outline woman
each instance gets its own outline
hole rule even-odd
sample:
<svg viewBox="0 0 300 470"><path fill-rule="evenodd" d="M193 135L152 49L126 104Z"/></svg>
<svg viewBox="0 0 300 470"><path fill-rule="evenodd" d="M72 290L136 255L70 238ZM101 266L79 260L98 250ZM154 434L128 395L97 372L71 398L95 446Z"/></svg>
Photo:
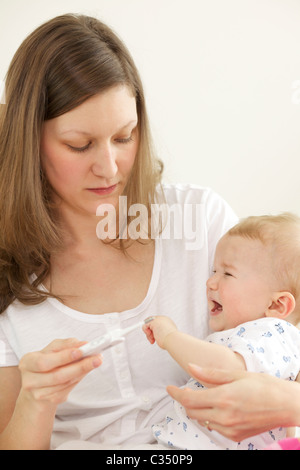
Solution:
<svg viewBox="0 0 300 470"><path fill-rule="evenodd" d="M124 45L110 29L96 19L84 16L62 15L42 25L26 39L14 56L6 78L6 104L1 111L0 144L0 260L1 313L0 318L0 410L0 449L49 449L75 439L100 444L105 448L116 446L133 446L152 442L151 425L162 419L170 402L165 386L172 384L179 387L186 382L188 376L161 351L152 351L140 331L131 332L124 343L99 355L82 358L81 345L111 330L130 326L154 314L167 314L186 332L203 337L207 334L207 311L205 287L217 241L237 219L226 203L209 189L186 186L161 186L162 166L153 153L141 81L133 61ZM97 238L99 223L106 222L106 208L115 216L116 236L103 240ZM156 213L153 207L171 216L156 228ZM137 205L146 215L146 224L135 218ZM196 222L196 233L188 226L186 222Z"/></svg>
<svg viewBox="0 0 300 470"><path fill-rule="evenodd" d="M181 328L202 335L207 333L205 283L217 239L237 220L230 209L217 195L206 189L174 186L161 188L161 166L153 153L142 86L135 66L126 48L111 30L94 18L65 14L42 25L26 39L14 56L6 78L6 102L1 115L1 173L0 177L1 257L1 294L0 339L6 352L0 373L0 444L1 448L54 448L72 438L101 443L105 446L152 442L151 425L161 419L170 398L165 391L167 384L183 385L187 378L185 373L158 351L154 355L144 340L142 331L132 332L124 344L104 353L103 358L95 356L82 359L79 345L117 327L127 327L154 314L170 311ZM100 204L115 208L118 222L120 196L126 197L128 234L135 204L143 205L149 215L149 227L153 226L153 202L175 209L177 235L182 225L181 209L198 205L202 239L198 250L189 250L190 236L156 236L126 238L118 225L116 239L100 240L96 235L97 226L105 215L98 217Z"/></svg>

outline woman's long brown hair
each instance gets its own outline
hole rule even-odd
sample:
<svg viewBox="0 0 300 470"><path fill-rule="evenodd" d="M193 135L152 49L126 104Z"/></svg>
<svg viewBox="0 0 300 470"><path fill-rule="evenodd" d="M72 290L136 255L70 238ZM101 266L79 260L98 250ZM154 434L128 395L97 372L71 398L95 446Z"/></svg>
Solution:
<svg viewBox="0 0 300 470"><path fill-rule="evenodd" d="M61 248L62 240L58 218L51 202L51 189L42 171L40 161L40 142L43 122L59 116L75 108L89 98L118 84L127 84L136 98L140 144L133 169L125 191L129 205L136 203L144 204L149 208L155 200L156 188L161 179L162 164L155 156L152 146L143 90L139 75L131 56L122 42L108 27L98 20L89 16L68 14L53 19L39 27L23 42L13 58L7 74L5 94L6 104L0 107L0 314L16 299L25 304L32 305L42 302L49 294L38 287L50 273L50 254ZM32 281L34 273L37 277Z"/></svg>

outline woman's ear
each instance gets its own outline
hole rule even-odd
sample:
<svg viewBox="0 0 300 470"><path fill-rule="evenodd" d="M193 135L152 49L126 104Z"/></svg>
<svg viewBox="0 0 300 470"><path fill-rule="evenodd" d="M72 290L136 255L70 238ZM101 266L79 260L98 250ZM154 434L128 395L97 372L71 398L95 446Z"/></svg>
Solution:
<svg viewBox="0 0 300 470"><path fill-rule="evenodd" d="M265 313L267 317L273 317L282 319L287 317L295 310L296 302L294 296L289 292L275 292L273 296L271 305L270 305Z"/></svg>

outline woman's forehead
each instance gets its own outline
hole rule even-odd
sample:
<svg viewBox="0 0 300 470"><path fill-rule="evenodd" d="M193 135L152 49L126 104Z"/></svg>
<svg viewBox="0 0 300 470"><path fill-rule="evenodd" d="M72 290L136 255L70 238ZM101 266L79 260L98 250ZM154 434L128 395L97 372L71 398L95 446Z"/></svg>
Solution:
<svg viewBox="0 0 300 470"><path fill-rule="evenodd" d="M121 87L115 87L107 91L101 93L90 98L74 109L58 117L51 120L56 132L62 136L74 134L90 135L96 133L110 131L114 133L119 132L128 128L136 126L138 119L136 105L136 101L128 87L123 86Z"/></svg>

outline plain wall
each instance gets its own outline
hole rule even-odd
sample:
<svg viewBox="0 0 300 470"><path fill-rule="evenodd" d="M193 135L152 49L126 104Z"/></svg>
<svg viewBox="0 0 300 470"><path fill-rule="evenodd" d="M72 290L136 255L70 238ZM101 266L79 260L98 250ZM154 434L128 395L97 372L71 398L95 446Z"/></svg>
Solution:
<svg viewBox="0 0 300 470"><path fill-rule="evenodd" d="M165 164L165 182L191 183L212 187L228 201L240 217L256 214L290 211L300 214L300 151L300 0L53 0L49 2L38 0L0 0L0 39L1 47L0 80L4 80L7 69L14 53L25 37L40 24L57 15L72 12L93 15L109 24L127 44L141 73L145 88L150 120L158 154Z"/></svg>

